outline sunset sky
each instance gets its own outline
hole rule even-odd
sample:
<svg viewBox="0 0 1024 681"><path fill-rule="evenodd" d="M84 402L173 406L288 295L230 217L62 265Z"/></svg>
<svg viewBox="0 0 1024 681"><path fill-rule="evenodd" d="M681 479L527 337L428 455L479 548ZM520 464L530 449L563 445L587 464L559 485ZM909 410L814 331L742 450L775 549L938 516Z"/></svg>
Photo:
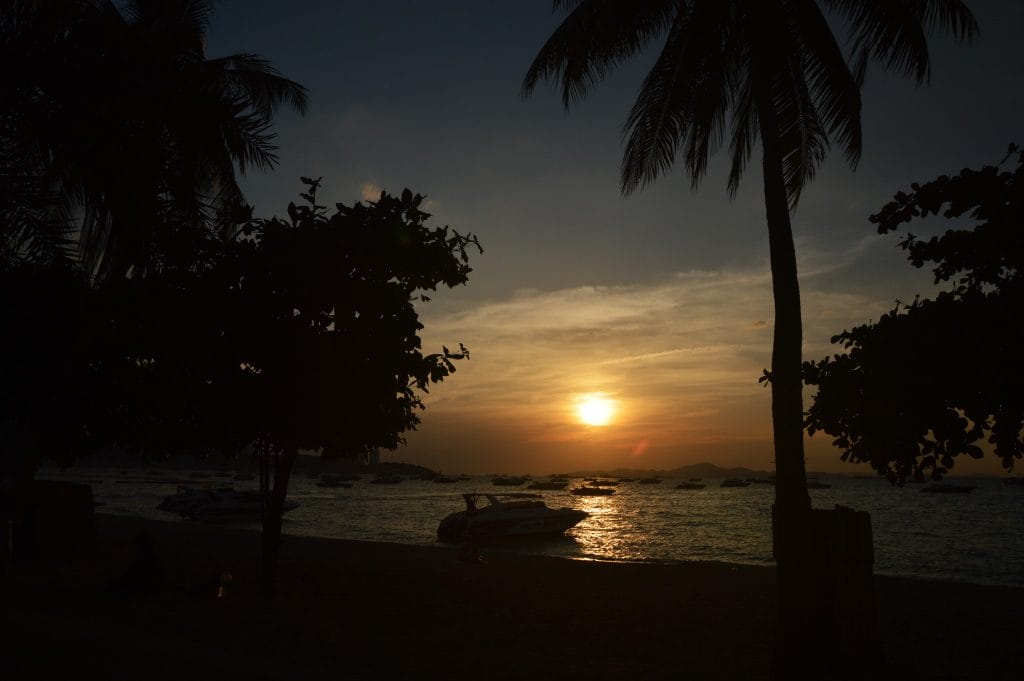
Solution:
<svg viewBox="0 0 1024 681"><path fill-rule="evenodd" d="M431 223L477 234L486 252L473 256L469 286L440 293L420 308L426 351L465 342L472 353L451 378L431 390L420 429L408 434L408 446L385 456L454 473L543 473L596 468L670 468L701 461L771 470L770 392L756 381L770 362L773 309L758 151L734 200L728 199L726 158L720 155L696 192L680 169L625 199L618 191L622 125L654 51L626 64L567 114L550 85L523 101L519 85L534 56L560 20L547 1L362 2L221 0L209 35L208 57L243 51L259 54L309 90L311 105L306 117L283 113L277 124L280 165L274 172L247 177L244 185L258 216L279 215L300 190L299 175L325 178L321 198L346 204L407 188L428 196ZM1024 1L970 0L982 33L972 46L934 37L931 86L917 88L912 81L872 69L863 94L864 154L855 171L837 153L827 161L802 198L793 218L802 289L805 359L819 358L835 351L828 338L930 290L930 272L912 269L896 245L899 235L878 236L867 218L911 182L999 161L1012 141L1024 144ZM809 470L863 472L841 462L826 435L808 439ZM599 394L613 410L608 425L586 425L576 409L582 396ZM990 457L980 466L958 465L954 472L1000 471ZM929 227L915 223L913 233L926 236Z"/></svg>

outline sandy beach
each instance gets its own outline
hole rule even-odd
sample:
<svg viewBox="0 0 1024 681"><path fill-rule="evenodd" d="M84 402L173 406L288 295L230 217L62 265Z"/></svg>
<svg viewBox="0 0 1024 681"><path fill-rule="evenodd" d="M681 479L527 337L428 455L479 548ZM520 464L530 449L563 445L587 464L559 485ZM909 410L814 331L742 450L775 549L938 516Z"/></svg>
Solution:
<svg viewBox="0 0 1024 681"><path fill-rule="evenodd" d="M269 601L258 593L259 533L192 523L151 521L97 514L95 545L74 555L17 562L4 578L5 663L11 679L44 679L71 672L104 678L181 679L412 679L763 679L769 676L775 607L775 582L772 568L722 564L645 565L585 562L501 552L486 552L484 565L459 561L457 549L284 536L278 597ZM1024 589L876 576L882 666L871 678L928 679L1017 679L1024 663L1020 642ZM126 587L124 580L139 558L138 536L147 535L163 581L143 594ZM224 571L232 575L221 598L216 595Z"/></svg>

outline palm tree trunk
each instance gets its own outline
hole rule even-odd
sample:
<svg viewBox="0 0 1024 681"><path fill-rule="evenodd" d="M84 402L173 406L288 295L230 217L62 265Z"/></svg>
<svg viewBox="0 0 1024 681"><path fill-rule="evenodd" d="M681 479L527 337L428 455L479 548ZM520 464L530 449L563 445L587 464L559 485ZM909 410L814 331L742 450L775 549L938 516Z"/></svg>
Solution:
<svg viewBox="0 0 1024 681"><path fill-rule="evenodd" d="M272 598L277 592L277 570L280 551L282 518L290 477L297 455L297 447L288 447L282 452L273 452L265 451L261 453L261 492L264 505L262 515L262 584L264 595ZM272 481L273 487L269 487L271 463L273 471Z"/></svg>
<svg viewBox="0 0 1024 681"><path fill-rule="evenodd" d="M769 98L763 96L757 104L763 147L764 188L769 238L775 317L771 373L772 417L776 474L775 499L773 510L773 546L777 568L778 610L774 671L774 678L796 678L806 660L808 645L814 647L808 637L816 628L811 620L812 604L810 558L810 500L807 492L804 456L801 363L802 325L797 266L780 150L773 107Z"/></svg>

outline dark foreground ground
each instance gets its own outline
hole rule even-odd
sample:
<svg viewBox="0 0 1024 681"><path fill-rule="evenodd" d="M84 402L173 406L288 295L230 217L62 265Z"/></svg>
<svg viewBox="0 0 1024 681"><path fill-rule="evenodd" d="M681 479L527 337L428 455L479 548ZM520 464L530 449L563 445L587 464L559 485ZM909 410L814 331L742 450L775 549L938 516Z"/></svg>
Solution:
<svg viewBox="0 0 1024 681"><path fill-rule="evenodd" d="M459 561L456 549L292 537L284 537L278 597L268 601L258 593L259 534L181 522L160 522L97 514L95 545L74 555L17 562L3 577L2 679L80 678L194 681L201 679L620 679L765 679L770 665L775 608L774 571L769 568L718 564L644 565L593 563L505 553L487 553L485 565ZM1024 590L875 576L881 649L863 652L877 661L867 679L1024 679ZM130 577L142 554L153 551L142 582ZM217 597L218 579L226 570L232 574L222 598ZM154 565L165 579L150 582ZM140 534L152 540L147 549L136 540Z"/></svg>

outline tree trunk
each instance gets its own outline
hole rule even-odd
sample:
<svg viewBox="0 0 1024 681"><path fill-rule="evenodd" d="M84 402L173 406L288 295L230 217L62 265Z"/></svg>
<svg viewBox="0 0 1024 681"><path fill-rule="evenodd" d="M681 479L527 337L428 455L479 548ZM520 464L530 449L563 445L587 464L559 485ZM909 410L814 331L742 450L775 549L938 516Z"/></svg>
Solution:
<svg viewBox="0 0 1024 681"><path fill-rule="evenodd" d="M271 452L265 444L259 454L261 471L260 475L261 499L263 504L262 515L262 585L264 594L270 598L277 594L277 571L280 549L283 510L292 469L297 456L297 447L288 447L282 452Z"/></svg>
<svg viewBox="0 0 1024 681"><path fill-rule="evenodd" d="M773 534L778 586L778 616L773 674L775 678L796 678L807 661L816 651L808 636L816 630L810 617L812 602L810 564L810 499L807 491L804 455L801 362L802 326L797 267L783 169L782 157L773 107L769 98L761 97L758 108L764 154L763 159L764 187L769 238L775 317L771 373L771 399L776 477Z"/></svg>

